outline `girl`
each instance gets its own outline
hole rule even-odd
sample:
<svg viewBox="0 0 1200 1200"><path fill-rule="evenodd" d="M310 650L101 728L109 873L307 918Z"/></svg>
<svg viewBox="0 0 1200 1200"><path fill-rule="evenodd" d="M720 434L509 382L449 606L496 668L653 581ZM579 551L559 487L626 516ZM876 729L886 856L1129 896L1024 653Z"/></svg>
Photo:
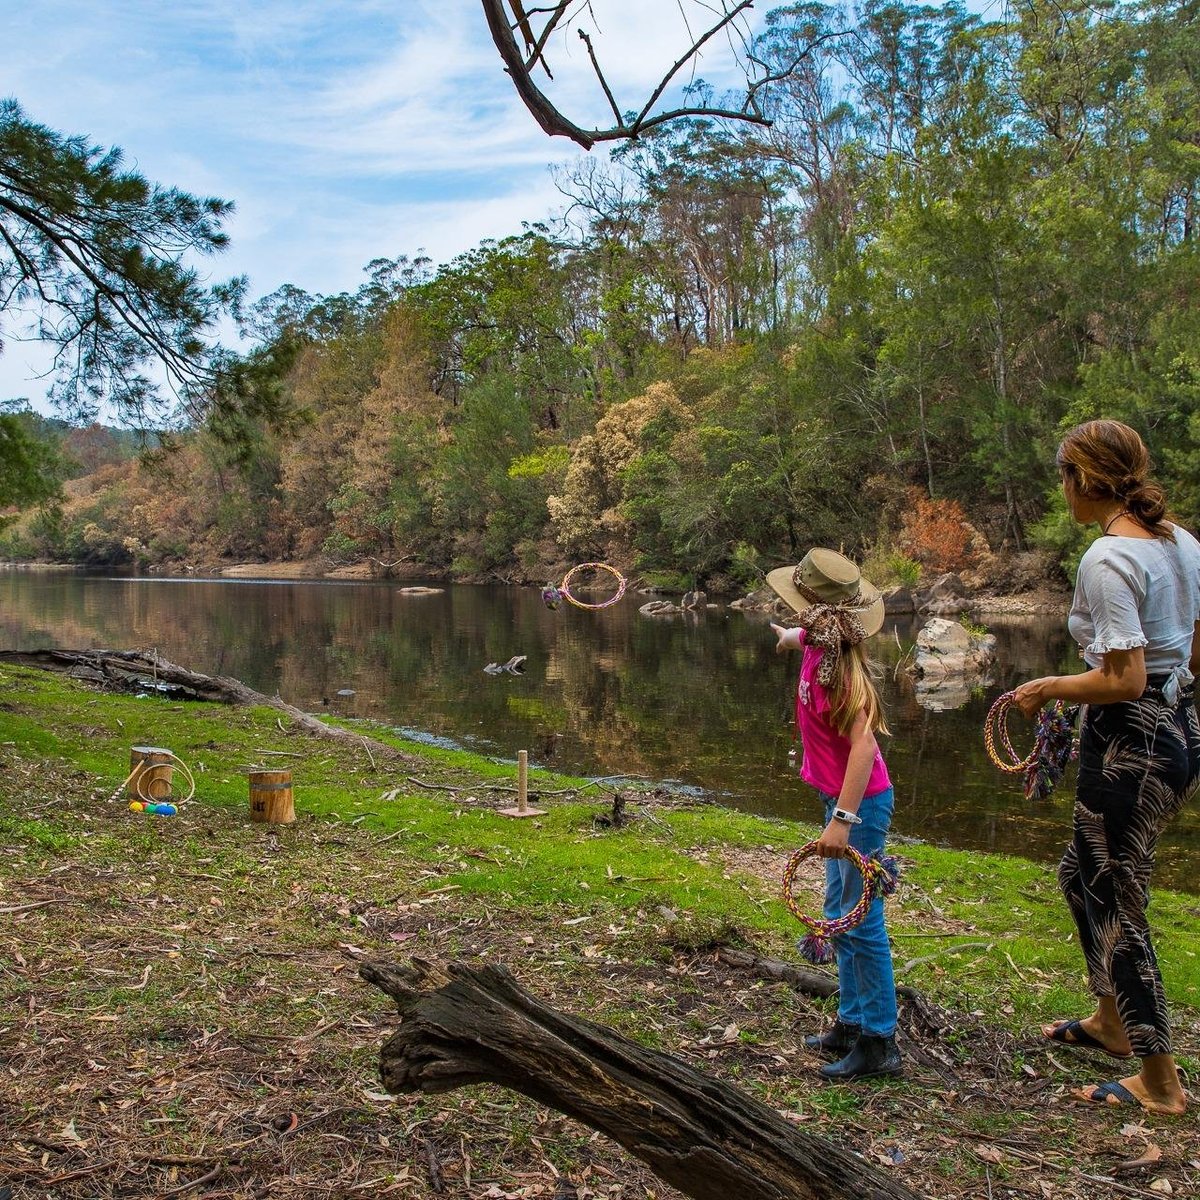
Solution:
<svg viewBox="0 0 1200 1200"><path fill-rule="evenodd" d="M1164 493L1149 476L1149 452L1136 431L1118 421L1094 420L1069 430L1058 449L1057 462L1067 505L1076 522L1097 525L1102 533L1081 558L1068 628L1079 644L1088 669L1077 674L1036 679L1016 689L1015 700L1028 717L1055 698L1086 705L1081 732L1073 837L1059 867L1059 883L1077 928L1097 1008L1093 1014L1044 1026L1043 1035L1058 1043L1101 1050L1118 1059L1140 1058L1138 1073L1081 1089L1074 1094L1087 1102L1135 1106L1159 1114L1183 1114L1187 1104L1173 1058L1168 1009L1148 923L1149 882L1159 835L1191 796L1200 777L1200 735L1193 680L1200 667L1200 544L1168 518Z"/></svg>
<svg viewBox="0 0 1200 1200"><path fill-rule="evenodd" d="M864 641L882 628L885 607L877 589L863 578L855 564L836 551L813 548L798 565L769 572L767 584L797 613L800 627L786 628L773 624L778 650L802 649L795 718L803 749L800 776L823 796L827 824L818 842L818 852L826 861L825 918L842 917L860 901L863 882L861 874L845 857L847 844L867 857L883 848L893 809L894 792L874 734L887 732ZM838 970L839 998L837 1021L827 1033L805 1037L807 1047L836 1060L821 1068L824 1078L839 1081L902 1073L902 1063L894 1038L897 1014L892 960L881 897L876 897L861 925L834 938Z"/></svg>

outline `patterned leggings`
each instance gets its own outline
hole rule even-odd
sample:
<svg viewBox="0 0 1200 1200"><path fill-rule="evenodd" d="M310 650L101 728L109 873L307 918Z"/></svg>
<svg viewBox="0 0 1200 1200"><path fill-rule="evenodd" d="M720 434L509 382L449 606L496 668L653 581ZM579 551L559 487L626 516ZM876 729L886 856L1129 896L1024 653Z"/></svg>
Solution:
<svg viewBox="0 0 1200 1200"><path fill-rule="evenodd" d="M1149 882L1159 834L1187 801L1200 777L1200 729L1191 685L1182 689L1176 704L1167 705L1160 689L1161 677L1151 677L1152 682L1138 700L1086 707L1082 728L1073 838L1059 866L1059 883L1077 926L1093 994L1113 997L1136 1056L1171 1053L1171 1039L1166 1001L1148 925Z"/></svg>

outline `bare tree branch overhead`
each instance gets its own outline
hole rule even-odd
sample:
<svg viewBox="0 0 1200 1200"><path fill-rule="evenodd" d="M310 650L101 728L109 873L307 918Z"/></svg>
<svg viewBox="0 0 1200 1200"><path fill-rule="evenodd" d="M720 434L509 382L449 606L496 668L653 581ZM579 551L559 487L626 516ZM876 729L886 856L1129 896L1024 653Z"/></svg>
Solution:
<svg viewBox="0 0 1200 1200"><path fill-rule="evenodd" d="M586 13L594 19L591 0L562 0L540 7L529 7L520 0L481 0L492 38L523 102L547 134L566 136L588 150L597 142L637 138L642 132L678 118L700 116L741 121L764 126L771 123L758 105L757 94L765 81L747 73L744 98L738 107L715 107L701 102L655 112L654 108L686 65L696 62L703 49L715 36L734 27L738 17L753 7L754 0L721 0L720 18L699 36L694 36L689 49L667 68L648 98L636 109L622 109L604 72L591 34L582 27L576 31L586 47L588 58L615 120L608 128L584 128L561 111L532 78L539 63L549 80L555 79L544 55L549 37L563 22ZM742 59L755 74L763 68L747 51Z"/></svg>

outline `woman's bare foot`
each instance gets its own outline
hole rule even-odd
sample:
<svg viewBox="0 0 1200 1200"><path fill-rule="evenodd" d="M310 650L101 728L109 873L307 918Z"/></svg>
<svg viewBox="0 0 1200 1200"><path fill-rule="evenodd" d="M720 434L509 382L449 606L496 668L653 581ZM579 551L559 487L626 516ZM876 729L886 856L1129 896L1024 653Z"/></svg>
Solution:
<svg viewBox="0 0 1200 1200"><path fill-rule="evenodd" d="M1160 1115L1176 1116L1185 1113L1187 1106L1186 1097L1179 1083L1178 1074L1174 1075L1174 1087L1152 1089L1140 1073L1117 1081L1075 1089L1072 1094L1085 1102L1117 1106L1135 1103L1148 1112Z"/></svg>
<svg viewBox="0 0 1200 1200"><path fill-rule="evenodd" d="M1115 1057L1126 1058L1132 1056L1132 1048L1122 1024L1105 1021L1100 1012L1078 1020L1062 1020L1042 1026L1042 1033L1048 1039L1063 1045L1074 1045L1084 1048L1101 1050Z"/></svg>

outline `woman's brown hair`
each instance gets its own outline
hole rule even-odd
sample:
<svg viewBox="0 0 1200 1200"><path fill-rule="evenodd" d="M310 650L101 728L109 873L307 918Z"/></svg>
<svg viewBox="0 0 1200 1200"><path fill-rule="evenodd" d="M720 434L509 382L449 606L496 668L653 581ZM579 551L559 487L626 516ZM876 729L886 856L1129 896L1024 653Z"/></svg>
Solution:
<svg viewBox="0 0 1200 1200"><path fill-rule="evenodd" d="M1114 500L1120 503L1134 519L1156 538L1173 538L1172 526L1167 521L1166 497L1161 487L1149 477L1150 455L1142 439L1134 429L1118 421L1099 419L1080 424L1067 432L1058 449L1056 460L1060 471L1070 476L1079 494L1090 500Z"/></svg>

